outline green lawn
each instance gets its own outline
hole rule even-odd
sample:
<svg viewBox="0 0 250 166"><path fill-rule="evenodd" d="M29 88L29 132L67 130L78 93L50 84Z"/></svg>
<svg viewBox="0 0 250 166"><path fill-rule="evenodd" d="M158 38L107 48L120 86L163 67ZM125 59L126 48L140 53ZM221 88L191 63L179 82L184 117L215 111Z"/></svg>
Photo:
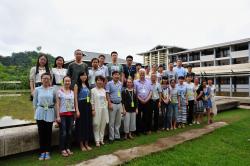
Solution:
<svg viewBox="0 0 250 166"><path fill-rule="evenodd" d="M247 125L246 120L250 120L250 111L242 109L237 109L222 113L220 113L216 118L216 120L221 121L225 121L231 124L230 125L211 134L203 137L195 141L191 141L187 143L183 144L183 150L179 150L175 152L175 148L179 148L182 146L178 146L166 152L168 157L173 153L177 153L171 156L173 163L180 163L179 159L182 155L185 161L184 165L188 164L192 162L204 160L204 162L207 162L206 158L213 156L217 149L221 149L220 150L222 154L226 154L235 148L233 147L229 150L225 148L235 145L234 146L244 143L243 140L247 144L246 140L249 135L249 139L250 137L249 128ZM48 161L37 161L38 153L36 152L30 152L18 155L16 155L0 160L0 166L9 165L61 165L59 166L66 165L77 163L81 161L93 158L104 154L108 154L120 149L125 149L136 146L144 144L148 144L154 142L159 138L174 135L181 132L189 130L193 128L199 128L204 126L204 124L198 125L176 130L176 131L155 133L151 135L147 136L143 136L137 137L133 140L116 142L113 144L107 144L100 148L95 148L90 152L81 152L78 147L73 147L74 154L73 156L66 158L61 157L59 152L57 148L53 151L52 155L52 159ZM166 165L168 163L165 156L156 157L158 155L151 155L144 158L152 158L151 165L153 165L160 160L162 164ZM143 158L131 162L131 164L146 165L150 162ZM249 150L249 146L244 147L240 153L238 152L236 153L242 157L245 157L246 150ZM196 147L188 148L193 144L198 144L202 151L192 151L192 149ZM217 139L222 141L222 143L218 142L219 146L216 145L217 148L214 149L209 143L216 143ZM235 132L237 133L236 138L242 138L234 142L234 139L230 139L230 136ZM209 150L213 152L212 154L206 153L210 148L210 147L215 150ZM192 156L201 156L201 157L193 159ZM215 134L214 138L206 139L212 136ZM229 142L233 145L226 146ZM219 147L223 145L223 150ZM228 157L224 155L224 159ZM197 143L196 141L202 141ZM238 145L237 148L241 148ZM192 157L187 157L190 155ZM175 158L172 156L177 156ZM153 158L154 156L157 158ZM202 164L205 165L206 163ZM174 164L179 165L181 164Z"/></svg>
<svg viewBox="0 0 250 166"><path fill-rule="evenodd" d="M16 97L10 96L0 97L0 118L4 116L10 116L14 119L29 120L33 121L34 119L34 112L33 108L32 103L29 99L30 99L30 97L29 93L26 93Z"/></svg>
<svg viewBox="0 0 250 166"><path fill-rule="evenodd" d="M229 125L225 127L218 129L212 133L195 140L189 141L182 144L178 145L171 149L151 155L136 159L131 161L127 165L132 166L155 165L160 165L179 166L184 165L197 166L195 165L204 166L221 166L231 166L240 165L238 166L250 165L250 143L248 140L250 137L250 127L249 123L250 119L249 113L250 111L239 111L240 114L233 114L238 111L234 111L236 112L224 113L215 119L222 119L227 118L230 123L229 115L239 120L233 122ZM241 113L244 112L244 114Z"/></svg>

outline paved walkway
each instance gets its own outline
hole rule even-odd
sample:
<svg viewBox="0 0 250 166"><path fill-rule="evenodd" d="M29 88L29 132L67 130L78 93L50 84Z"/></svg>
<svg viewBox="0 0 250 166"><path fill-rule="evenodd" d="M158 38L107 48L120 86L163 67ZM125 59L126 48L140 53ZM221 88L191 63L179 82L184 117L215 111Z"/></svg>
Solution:
<svg viewBox="0 0 250 166"><path fill-rule="evenodd" d="M214 124L208 125L203 128L197 129L192 129L188 131L181 133L178 134L174 136L163 138L158 139L156 142L148 145L143 145L136 147L135 147L128 149L115 151L114 153L106 155L103 155L93 159L85 161L76 165L77 166L86 166L84 165L93 166L100 165L104 166L108 166L119 165L136 158L140 157L171 148L186 141L190 140L195 139L204 135L212 132L218 128L219 128L224 126L228 124L224 122L215 122Z"/></svg>

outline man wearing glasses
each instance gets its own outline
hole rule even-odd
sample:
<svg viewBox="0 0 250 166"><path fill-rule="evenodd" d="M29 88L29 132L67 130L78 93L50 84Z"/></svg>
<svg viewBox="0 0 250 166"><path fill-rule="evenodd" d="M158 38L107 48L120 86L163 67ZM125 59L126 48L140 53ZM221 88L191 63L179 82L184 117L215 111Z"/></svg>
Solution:
<svg viewBox="0 0 250 166"><path fill-rule="evenodd" d="M126 86L127 79L133 79L133 81L135 76L136 70L135 66L132 66L133 60L133 56L129 55L126 57L126 61L127 63L123 68L123 85Z"/></svg>
<svg viewBox="0 0 250 166"><path fill-rule="evenodd" d="M84 56L83 52L79 49L76 49L74 53L75 57L75 61L70 64L69 63L67 75L71 78L71 89L74 89L74 85L77 83L78 77L81 72L85 72L87 76L88 74L88 65L86 63L82 62L83 56Z"/></svg>

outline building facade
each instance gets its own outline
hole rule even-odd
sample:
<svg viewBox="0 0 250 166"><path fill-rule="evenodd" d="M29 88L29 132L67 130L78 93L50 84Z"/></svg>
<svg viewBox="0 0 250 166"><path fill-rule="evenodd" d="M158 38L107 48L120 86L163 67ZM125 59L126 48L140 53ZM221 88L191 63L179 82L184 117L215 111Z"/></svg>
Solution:
<svg viewBox="0 0 250 166"><path fill-rule="evenodd" d="M216 86L217 91L217 95L227 96L242 97L250 96L250 38L246 38L248 39L243 39L234 41L211 45L192 49L189 49L177 52L166 52L164 59L166 66L169 62L173 62L175 64L177 59L181 59L183 62L183 66L185 67L189 64L193 65L193 70L198 76L207 77L212 77ZM142 54L137 54L144 56L144 63L149 65L162 63L161 61L157 63L151 59L148 60L148 54L152 56L151 50Z"/></svg>

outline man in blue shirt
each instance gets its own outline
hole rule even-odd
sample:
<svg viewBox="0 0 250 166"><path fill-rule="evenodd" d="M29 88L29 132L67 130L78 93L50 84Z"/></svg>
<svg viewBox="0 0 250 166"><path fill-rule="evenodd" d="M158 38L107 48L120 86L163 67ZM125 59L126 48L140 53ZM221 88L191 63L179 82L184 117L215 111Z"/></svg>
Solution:
<svg viewBox="0 0 250 166"><path fill-rule="evenodd" d="M113 71L112 74L113 80L109 81L106 86L107 97L109 110L109 139L112 143L116 138L116 140L120 140L120 131L119 133L121 122L121 110L122 106L121 102L122 98L121 97L122 87L122 83L119 81L120 75L118 71Z"/></svg>
<svg viewBox="0 0 250 166"><path fill-rule="evenodd" d="M129 55L126 57L127 64L123 67L123 82L124 80L123 84L125 88L128 77L129 79L133 79L133 81L135 76L136 70L135 66L132 66L133 60L133 56Z"/></svg>
<svg viewBox="0 0 250 166"><path fill-rule="evenodd" d="M174 70L177 74L177 78L181 77L180 76L185 78L187 74L186 70L185 70L183 66L182 68L182 60L181 59L177 59L176 64L177 65L174 69Z"/></svg>

